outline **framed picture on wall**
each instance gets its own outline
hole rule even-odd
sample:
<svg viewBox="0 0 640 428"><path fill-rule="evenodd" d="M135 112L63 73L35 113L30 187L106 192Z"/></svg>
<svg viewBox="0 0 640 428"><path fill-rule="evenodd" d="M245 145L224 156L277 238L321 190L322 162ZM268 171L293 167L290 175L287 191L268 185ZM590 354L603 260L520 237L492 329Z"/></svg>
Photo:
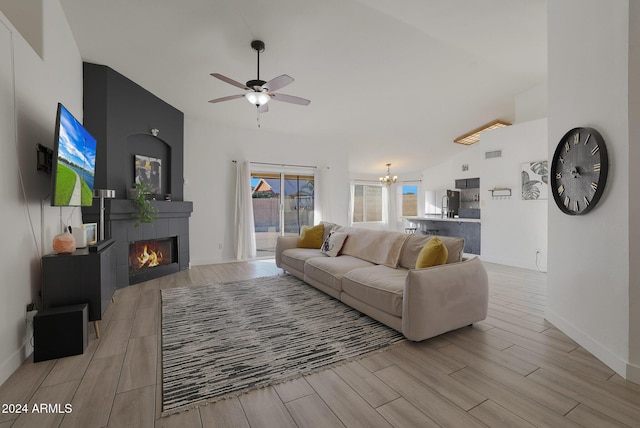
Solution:
<svg viewBox="0 0 640 428"><path fill-rule="evenodd" d="M548 161L544 160L545 161L526 162L521 164L522 196L522 200L544 200L548 199Z"/></svg>
<svg viewBox="0 0 640 428"><path fill-rule="evenodd" d="M162 194L162 182L161 178L162 170L162 163L161 159L142 155L135 155L135 163L134 180L136 184L143 183L149 184L152 194L158 195Z"/></svg>

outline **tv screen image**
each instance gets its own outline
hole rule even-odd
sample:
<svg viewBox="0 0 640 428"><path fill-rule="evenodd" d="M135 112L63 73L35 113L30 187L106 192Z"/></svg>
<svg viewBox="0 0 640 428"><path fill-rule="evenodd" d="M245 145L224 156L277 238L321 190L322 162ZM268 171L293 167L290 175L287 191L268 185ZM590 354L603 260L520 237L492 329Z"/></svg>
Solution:
<svg viewBox="0 0 640 428"><path fill-rule="evenodd" d="M52 205L57 206L91 206L93 202L93 195L95 168L96 140L87 131L62 104L58 104L54 145L54 155Z"/></svg>

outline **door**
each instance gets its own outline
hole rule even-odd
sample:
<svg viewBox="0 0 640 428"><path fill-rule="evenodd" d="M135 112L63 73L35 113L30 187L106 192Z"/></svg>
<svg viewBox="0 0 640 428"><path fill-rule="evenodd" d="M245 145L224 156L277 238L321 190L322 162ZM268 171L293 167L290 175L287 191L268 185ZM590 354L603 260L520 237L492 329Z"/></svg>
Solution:
<svg viewBox="0 0 640 428"><path fill-rule="evenodd" d="M302 227L314 225L315 194L314 190L315 180L313 172L284 170L278 172L264 171L252 171L251 175L252 195L257 258L274 257L277 237L283 235L293 235L298 236Z"/></svg>

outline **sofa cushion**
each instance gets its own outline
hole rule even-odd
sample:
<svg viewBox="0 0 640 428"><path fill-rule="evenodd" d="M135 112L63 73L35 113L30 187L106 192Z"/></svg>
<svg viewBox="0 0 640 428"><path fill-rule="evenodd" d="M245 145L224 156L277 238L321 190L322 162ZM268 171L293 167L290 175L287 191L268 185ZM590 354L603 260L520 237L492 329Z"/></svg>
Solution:
<svg viewBox="0 0 640 428"><path fill-rule="evenodd" d="M322 245L321 252L326 255L330 257L334 257L338 256L348 236L348 234L341 232L332 231L328 236Z"/></svg>
<svg viewBox="0 0 640 428"><path fill-rule="evenodd" d="M358 228L346 227L338 227L337 231L348 233L349 237L346 241L342 249L342 254L359 258L375 264L384 265L393 268L398 266L400 255L403 245L410 235L397 232L382 231Z"/></svg>
<svg viewBox="0 0 640 428"><path fill-rule="evenodd" d="M448 251L446 247L437 236L427 242L419 254L416 263L415 268L420 269L445 264L448 257Z"/></svg>
<svg viewBox="0 0 640 428"><path fill-rule="evenodd" d="M317 249L293 248L282 251L281 257L281 263L285 265L289 266L301 272L304 272L305 261L313 257L323 257L321 251Z"/></svg>
<svg viewBox="0 0 640 428"><path fill-rule="evenodd" d="M298 242L298 248L311 248L320 249L322 245L323 241L323 237L324 225L320 224L312 227L308 226L303 226L301 230L301 235Z"/></svg>
<svg viewBox="0 0 640 428"><path fill-rule="evenodd" d="M430 235L406 235L410 237L406 241L403 247L399 262L400 267L407 269L415 269L417 259L420 252L426 243L434 237ZM457 263L462 261L464 246L464 238L459 237L441 236L437 236L444 244L447 247L448 253L447 263Z"/></svg>
<svg viewBox="0 0 640 428"><path fill-rule="evenodd" d="M393 269L380 265L370 267L355 269L349 272L343 277L342 282L343 292L359 300L384 312L400 317L402 317L403 304L402 304L405 282L408 270L404 269Z"/></svg>
<svg viewBox="0 0 640 428"><path fill-rule="evenodd" d="M373 266L373 264L358 258L343 255L338 257L317 257L308 259L304 266L304 271L305 277L309 277L316 281L324 284L338 291L342 291L342 277L348 272L354 269L365 267Z"/></svg>
<svg viewBox="0 0 640 428"><path fill-rule="evenodd" d="M334 228L338 228L339 226L337 224L325 221L322 221L318 224L322 224L324 226L323 235L323 242L325 242L328 236L333 230Z"/></svg>

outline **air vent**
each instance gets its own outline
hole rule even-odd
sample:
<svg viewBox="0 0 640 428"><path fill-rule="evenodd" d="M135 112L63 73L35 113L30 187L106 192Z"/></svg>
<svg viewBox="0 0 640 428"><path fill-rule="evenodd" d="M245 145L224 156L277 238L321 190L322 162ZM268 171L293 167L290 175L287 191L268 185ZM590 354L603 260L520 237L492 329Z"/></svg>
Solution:
<svg viewBox="0 0 640 428"><path fill-rule="evenodd" d="M485 152L485 159L489 159L502 157L502 151L500 150L497 150L493 151Z"/></svg>

